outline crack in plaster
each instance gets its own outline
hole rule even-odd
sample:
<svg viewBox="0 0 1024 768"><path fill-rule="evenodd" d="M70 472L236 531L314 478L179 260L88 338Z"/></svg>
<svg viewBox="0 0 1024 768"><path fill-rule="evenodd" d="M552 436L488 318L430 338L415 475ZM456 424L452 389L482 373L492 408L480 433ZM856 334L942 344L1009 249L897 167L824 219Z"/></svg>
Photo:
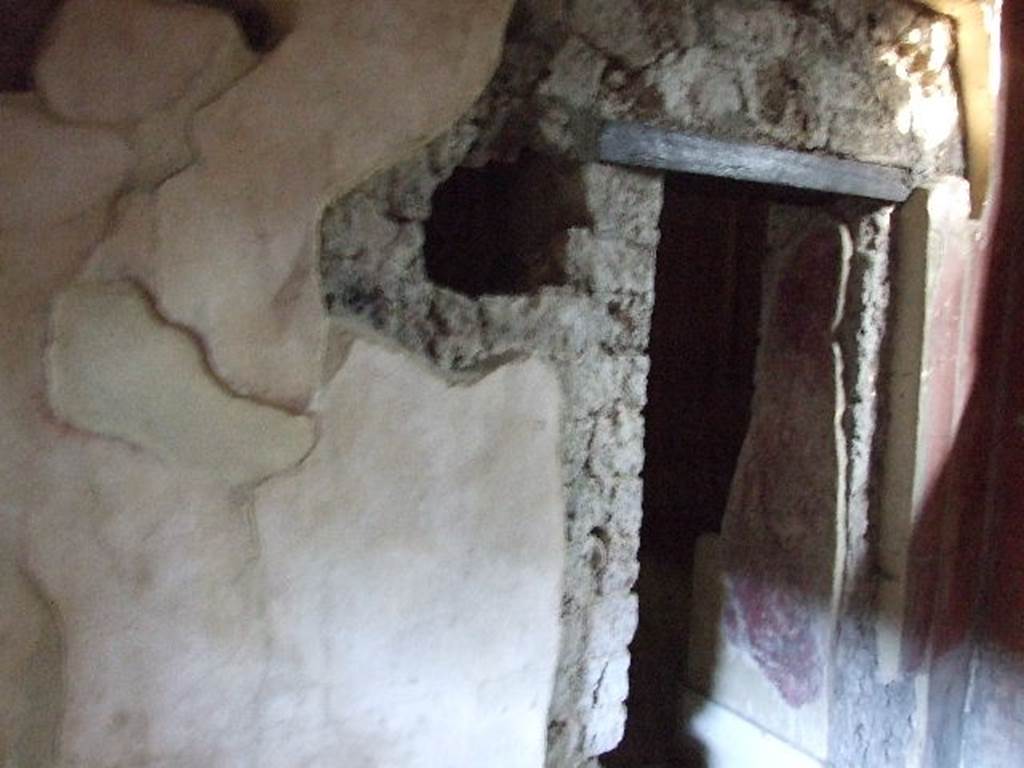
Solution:
<svg viewBox="0 0 1024 768"><path fill-rule="evenodd" d="M126 281L118 283L80 283L63 293L55 303L46 361L51 405L58 416L78 428L127 441L160 457L165 461L205 471L232 485L253 483L299 464L315 445L313 420L238 397L212 374L192 335L159 316L150 298L138 287Z"/></svg>

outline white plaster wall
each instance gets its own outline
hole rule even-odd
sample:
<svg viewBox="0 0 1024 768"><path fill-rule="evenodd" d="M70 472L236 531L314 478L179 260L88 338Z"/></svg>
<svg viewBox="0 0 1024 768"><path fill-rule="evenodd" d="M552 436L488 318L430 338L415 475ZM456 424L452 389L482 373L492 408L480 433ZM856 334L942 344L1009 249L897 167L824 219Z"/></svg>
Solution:
<svg viewBox="0 0 1024 768"><path fill-rule="evenodd" d="M0 764L23 766L541 766L557 649L564 519L558 447L559 389L553 373L536 361L510 362L476 381L445 381L396 350L329 325L318 300L316 227L322 204L447 126L480 92L497 58L509 2L293 2L287 9L294 26L275 50L259 59L245 49L233 23L212 9L140 0L70 0L57 18L37 65L38 94L0 96L0 561Z"/></svg>

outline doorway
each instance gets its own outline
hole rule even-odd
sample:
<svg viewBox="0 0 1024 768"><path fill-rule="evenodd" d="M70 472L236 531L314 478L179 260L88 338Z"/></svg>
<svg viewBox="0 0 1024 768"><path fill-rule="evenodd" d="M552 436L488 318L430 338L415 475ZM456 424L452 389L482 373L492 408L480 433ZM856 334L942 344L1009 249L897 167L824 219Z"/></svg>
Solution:
<svg viewBox="0 0 1024 768"><path fill-rule="evenodd" d="M609 768L676 768L706 765L698 746L686 742L679 704L686 674L695 550L699 536L720 531L739 454L749 425L761 318L762 264L769 245L769 214L773 204L819 206L833 199L829 194L800 192L786 188L685 174L666 175L657 262L645 426L644 496L638 584L640 621L632 646L626 732L621 745L601 760Z"/></svg>

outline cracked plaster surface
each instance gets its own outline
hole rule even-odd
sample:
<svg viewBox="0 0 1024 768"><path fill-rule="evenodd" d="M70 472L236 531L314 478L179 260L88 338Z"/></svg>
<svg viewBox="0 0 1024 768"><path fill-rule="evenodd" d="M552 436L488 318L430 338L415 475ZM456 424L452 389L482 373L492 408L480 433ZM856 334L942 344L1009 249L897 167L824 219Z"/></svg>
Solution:
<svg viewBox="0 0 1024 768"><path fill-rule="evenodd" d="M509 2L277 3L273 17L289 24L276 48L260 58L249 52L229 19L209 9L139 0L68 1L54 23L35 67L39 94L0 95L0 140L13 150L0 159L0 292L4 398L0 398L0 563L2 611L0 760L21 765L259 766L336 765L434 766L439 753L453 766L542 764L547 712L557 652L563 505L558 455L559 391L554 375L537 361L510 362L471 382L449 382L392 349L331 329L321 307L316 266L320 209L327 200L395 161L453 121L481 90L497 60Z"/></svg>
<svg viewBox="0 0 1024 768"><path fill-rule="evenodd" d="M485 84L498 56L508 0L474 4L472 13L460 13L459 3L346 4L309 0L290 6L295 28L257 65L237 77L245 47L240 34L190 33L191 46L166 46L157 14L150 4L119 0L96 4L72 0L63 7L36 65L44 96L65 116L83 117L53 83L74 84L73 93L115 90L124 97L97 100L88 118L118 124L141 145L160 132L150 124L122 125L144 106L160 107L196 77L180 65L170 78L153 78L152 67L168 68L163 59L176 49L181 59L205 58L237 76L183 125L192 160L168 177L137 191L149 197L144 204L121 207L108 240L97 249L92 268L136 279L157 296L164 315L204 337L211 367L234 391L300 410L309 403L315 389L326 329L320 303L315 266L319 213L332 197L405 154L452 122ZM105 18L118 13L140 18L127 42L119 37L112 49ZM183 13L186 28L198 27L205 18L219 31L224 20L187 6L167 6L159 14ZM115 53L128 46L165 51L159 58L141 56L142 65L128 66ZM78 57L91 61L92 50L100 51L94 66L78 67ZM446 44L438 45L427 30L436 30ZM235 293L247 300L224 300Z"/></svg>
<svg viewBox="0 0 1024 768"><path fill-rule="evenodd" d="M149 300L135 285L116 283L80 283L67 290L54 301L47 365L50 403L59 418L91 432L128 441L157 455L170 464L200 468L232 485L256 482L297 464L312 448L315 436L313 420L234 395L212 377L194 340L185 332L164 323L154 311Z"/></svg>

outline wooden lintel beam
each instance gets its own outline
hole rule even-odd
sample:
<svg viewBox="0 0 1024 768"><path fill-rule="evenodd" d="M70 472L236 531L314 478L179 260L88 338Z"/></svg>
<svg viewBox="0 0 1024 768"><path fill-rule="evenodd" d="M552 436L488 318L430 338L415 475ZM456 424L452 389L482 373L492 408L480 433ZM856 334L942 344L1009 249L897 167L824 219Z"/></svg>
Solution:
<svg viewBox="0 0 1024 768"><path fill-rule="evenodd" d="M742 180L896 202L905 201L912 190L909 173L903 169L760 145L735 143L627 122L610 122L603 125L598 138L598 159L605 162Z"/></svg>

